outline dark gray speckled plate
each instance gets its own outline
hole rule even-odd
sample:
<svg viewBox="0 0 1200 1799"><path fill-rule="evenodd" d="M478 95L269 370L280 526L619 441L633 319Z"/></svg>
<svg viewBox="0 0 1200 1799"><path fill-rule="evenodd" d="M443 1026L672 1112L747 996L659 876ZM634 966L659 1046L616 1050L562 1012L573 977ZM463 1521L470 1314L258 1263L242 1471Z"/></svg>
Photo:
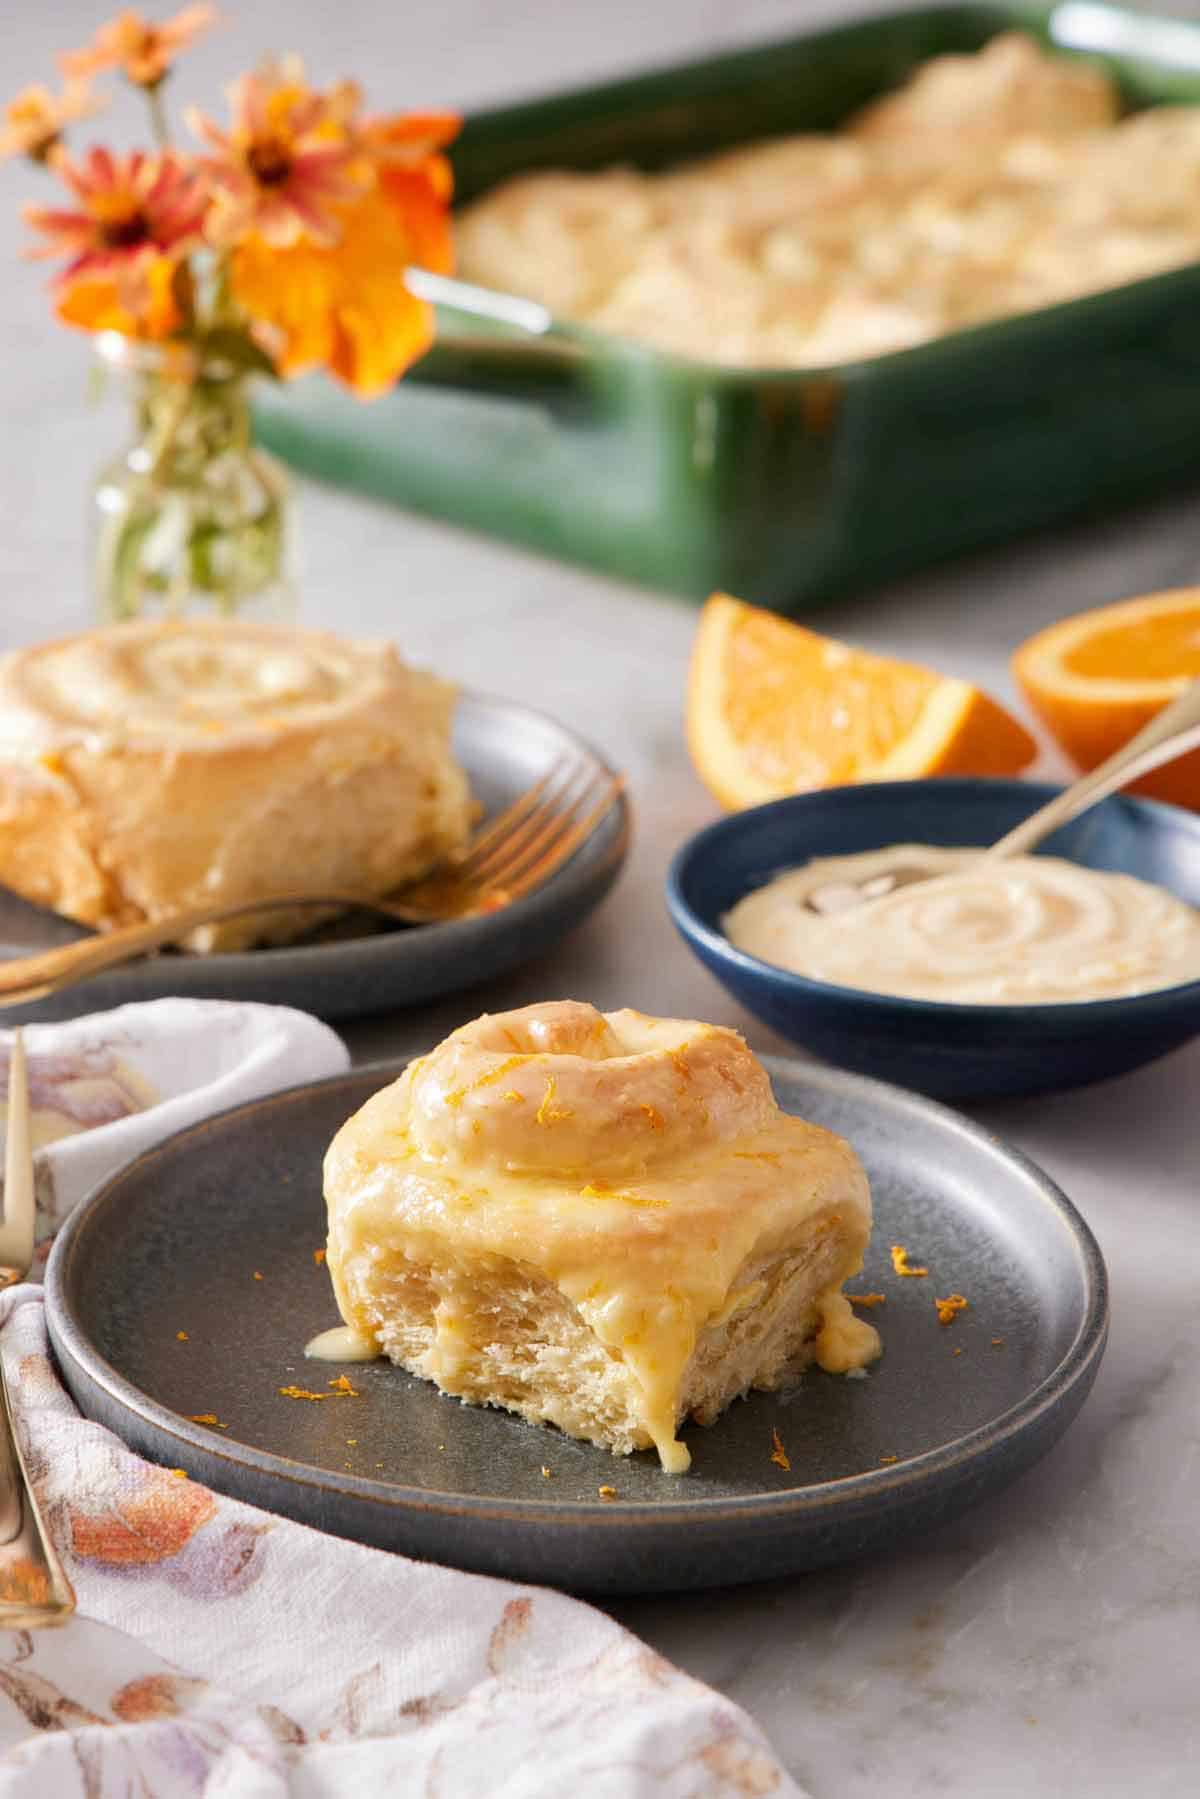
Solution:
<svg viewBox="0 0 1200 1799"><path fill-rule="evenodd" d="M532 893L497 914L414 929L393 928L366 914L338 921L308 942L242 953L201 956L169 953L141 960L29 1006L5 1012L5 1024L64 1018L164 995L248 1000L296 1006L328 1019L354 1016L420 1002L490 979L544 951L598 904L616 881L629 847L630 807L622 794L567 863ZM463 692L455 713L454 748L487 815L502 809L566 755L578 755L602 769L608 766L591 747L550 717L505 700ZM48 949L88 934L68 920L28 904L0 886L0 959Z"/></svg>
<svg viewBox="0 0 1200 1799"><path fill-rule="evenodd" d="M875 1242L856 1287L884 1291L887 1303L874 1311L886 1352L864 1381L808 1372L792 1392L739 1401L710 1429L688 1426L692 1472L669 1478L649 1452L622 1459L499 1412L466 1407L385 1363L349 1369L360 1395L313 1403L280 1396L283 1384L324 1390L333 1369L303 1360L304 1341L336 1320L327 1275L312 1259L325 1234L320 1162L333 1131L398 1068L367 1069L243 1106L177 1135L104 1184L61 1231L47 1271L48 1323L64 1376L79 1405L149 1457L186 1470L218 1489L347 1537L463 1567L588 1591L614 1593L728 1584L795 1571L904 1541L1002 1486L1047 1451L1081 1406L1097 1370L1107 1331L1106 1273L1094 1238L1061 1192L1025 1158L953 1113L917 1096L835 1070L769 1061L782 1105L847 1136L866 1162L876 1202ZM938 1324L932 1300L958 1290L971 1303L948 1328ZM888 1251L902 1242L930 1276L898 1279ZM790 1457L790 1472L771 1462L773 1429ZM227 1429L192 1425L189 1415L213 1412Z"/></svg>

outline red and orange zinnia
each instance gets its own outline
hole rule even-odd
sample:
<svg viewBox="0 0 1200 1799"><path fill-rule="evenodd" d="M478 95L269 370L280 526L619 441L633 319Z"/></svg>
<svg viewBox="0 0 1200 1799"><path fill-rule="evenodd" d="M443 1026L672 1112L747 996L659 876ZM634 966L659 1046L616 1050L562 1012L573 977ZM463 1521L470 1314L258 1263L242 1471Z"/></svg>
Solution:
<svg viewBox="0 0 1200 1799"><path fill-rule="evenodd" d="M453 188L450 165L441 152L460 127L456 116L444 114L357 120L358 90L345 83L329 97L323 129L337 132L352 150L361 193L331 209L332 237L324 242L306 236L285 249L274 248L263 234L251 231L231 250L231 290L286 376L323 366L365 399L386 390L433 342L433 310L409 292L404 271L414 264L444 273L454 264L447 205Z"/></svg>
<svg viewBox="0 0 1200 1799"><path fill-rule="evenodd" d="M77 85L57 100L44 89L28 89L13 102L0 126L0 153L23 152L51 165L73 194L74 206L28 208L25 217L44 241L30 254L63 259L54 287L59 316L71 325L143 338L201 339L213 328L252 334L285 375L323 366L364 397L383 391L431 344L433 311L409 292L404 276L413 264L444 272L453 265L449 213L453 177L444 149L458 130L458 118L444 113L364 117L361 89L351 80L314 90L296 57L269 61L229 88L230 120L224 129L196 110L187 115L204 151L187 159L170 150L121 157L97 147L77 162L62 148L62 126L91 105ZM102 27L90 47L61 59L73 83L104 68L118 68L147 94L155 134L165 142L168 127L157 89L180 51L216 20L214 6L194 3L159 25L128 9Z"/></svg>
<svg viewBox="0 0 1200 1799"><path fill-rule="evenodd" d="M102 147L93 147L81 164L64 154L56 161L55 170L79 202L78 210L26 207L24 217L51 241L29 250L31 256L66 256L71 258L58 278L63 283L81 275L106 274L147 254L181 254L199 238L208 201L192 174L170 153L150 156L138 150L120 158Z"/></svg>
<svg viewBox="0 0 1200 1799"><path fill-rule="evenodd" d="M201 161L201 169L218 191L208 227L215 243L232 244L251 230L274 249L290 248L304 239L331 244L338 235L337 206L356 197L364 184L346 135L346 116L355 103L353 89L343 85L327 97L307 87L300 60L290 57L242 77L230 87L231 126L227 134L194 108L187 114L190 127L218 153Z"/></svg>
<svg viewBox="0 0 1200 1799"><path fill-rule="evenodd" d="M133 85L155 88L164 78L177 55L214 24L218 16L215 6L204 3L186 6L172 18L156 25L132 9L124 10L101 28L90 46L78 51L62 54L59 65L67 77L87 79L100 71L119 67Z"/></svg>
<svg viewBox="0 0 1200 1799"><path fill-rule="evenodd" d="M281 252L253 234L232 251L231 289L285 377L323 366L364 399L385 391L433 343L433 309L412 295L405 284L405 269L414 262L442 271L451 265L450 237L445 208L427 184L420 204L414 191L407 206L398 205L379 185L339 213L340 238L332 247L305 241Z"/></svg>
<svg viewBox="0 0 1200 1799"><path fill-rule="evenodd" d="M62 153L53 166L80 204L77 210L31 207L24 212L28 222L50 240L30 250L32 256L64 256L68 260L56 279L58 315L64 322L89 330L112 329L131 336L161 338L180 324L175 278L181 258L199 240L207 199L191 174L171 155L149 156L137 151L121 159L102 148L93 148L81 164Z"/></svg>

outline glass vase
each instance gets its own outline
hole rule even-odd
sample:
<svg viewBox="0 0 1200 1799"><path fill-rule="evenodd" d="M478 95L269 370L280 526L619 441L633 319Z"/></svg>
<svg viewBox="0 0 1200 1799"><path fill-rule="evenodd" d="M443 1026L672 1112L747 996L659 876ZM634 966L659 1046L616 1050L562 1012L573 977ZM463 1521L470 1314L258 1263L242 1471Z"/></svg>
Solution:
<svg viewBox="0 0 1200 1799"><path fill-rule="evenodd" d="M101 471L94 488L94 574L99 613L104 623L144 616L210 615L287 622L295 616L294 550L288 479L278 462L251 442L247 371L213 357L201 362L187 346L142 344L105 332L96 343L103 366L120 371L131 387L134 422L132 443Z"/></svg>

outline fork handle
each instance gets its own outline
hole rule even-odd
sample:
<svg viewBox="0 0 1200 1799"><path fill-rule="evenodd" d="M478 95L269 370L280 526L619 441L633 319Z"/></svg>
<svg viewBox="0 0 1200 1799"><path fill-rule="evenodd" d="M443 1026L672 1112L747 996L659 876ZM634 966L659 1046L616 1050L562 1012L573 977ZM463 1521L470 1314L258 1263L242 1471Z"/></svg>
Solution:
<svg viewBox="0 0 1200 1799"><path fill-rule="evenodd" d="M76 1598L41 1516L16 1437L7 1381L0 1361L0 1629L24 1629L43 1628L64 1623L75 1610Z"/></svg>
<svg viewBox="0 0 1200 1799"><path fill-rule="evenodd" d="M216 903L180 911L162 919L125 926L99 936L88 937L53 950L0 962L0 1010L41 998L75 982L86 979L150 951L181 940L196 928L238 916L305 905L349 907L373 910L394 919L404 920L404 908L395 902L376 901L364 895L332 890L326 893L281 894L259 900ZM410 922L424 922L424 915L414 909Z"/></svg>

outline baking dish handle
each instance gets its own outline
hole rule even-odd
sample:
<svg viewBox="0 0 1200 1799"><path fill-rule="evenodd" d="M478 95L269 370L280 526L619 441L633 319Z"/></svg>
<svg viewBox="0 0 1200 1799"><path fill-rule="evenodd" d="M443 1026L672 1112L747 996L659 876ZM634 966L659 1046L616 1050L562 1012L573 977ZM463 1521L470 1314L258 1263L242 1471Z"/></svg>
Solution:
<svg viewBox="0 0 1200 1799"><path fill-rule="evenodd" d="M532 377L537 381L575 373L588 361L587 349L559 326L549 311L539 303L492 291L412 266L405 271L405 284L416 297L436 306L439 314L434 347L420 366L420 378L462 385L498 386L512 381L524 388Z"/></svg>
<svg viewBox="0 0 1200 1799"><path fill-rule="evenodd" d="M1200 69L1200 29L1195 22L1177 19L1134 16L1118 7L1095 0L1064 0L1053 10L1046 25L1053 44L1084 53L1131 58L1166 65L1170 70L1193 73Z"/></svg>

